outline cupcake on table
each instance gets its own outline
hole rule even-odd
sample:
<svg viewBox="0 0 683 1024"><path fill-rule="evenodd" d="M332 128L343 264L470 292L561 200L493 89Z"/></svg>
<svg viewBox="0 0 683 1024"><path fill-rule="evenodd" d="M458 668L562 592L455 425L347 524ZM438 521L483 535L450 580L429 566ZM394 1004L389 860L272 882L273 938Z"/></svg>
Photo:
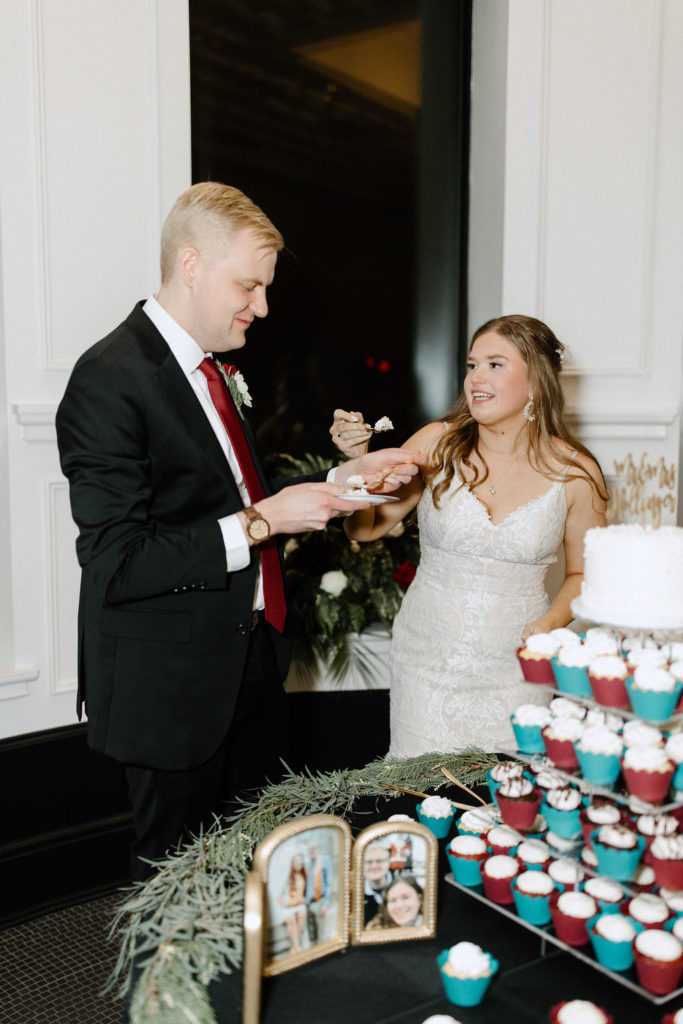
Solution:
<svg viewBox="0 0 683 1024"><path fill-rule="evenodd" d="M478 836L461 834L454 837L447 848L447 857L452 870L455 881L464 886L473 887L480 885L482 881L480 868L489 855L487 845L484 839Z"/></svg>
<svg viewBox="0 0 683 1024"><path fill-rule="evenodd" d="M622 737L625 747L651 746L660 747L664 745L664 737L659 729L638 719L632 719L624 723L622 731Z"/></svg>
<svg viewBox="0 0 683 1024"><path fill-rule="evenodd" d="M628 970L632 966L634 958L632 944L636 935L641 928L628 918L620 914L604 913L590 920L588 924L588 934L597 959L604 966L611 970L618 971Z"/></svg>
<svg viewBox="0 0 683 1024"><path fill-rule="evenodd" d="M561 788L565 788L568 784L566 776L552 765L548 758L545 763L538 765L531 764L529 767L533 777L534 783L541 795L541 813L545 813L545 807L547 803L548 794L554 789Z"/></svg>
<svg viewBox="0 0 683 1024"><path fill-rule="evenodd" d="M566 891L562 893L555 892L550 898L550 907L554 932L560 940L571 946L579 946L587 944L589 940L587 928L588 921L597 914L597 905L595 899L586 893L578 891Z"/></svg>
<svg viewBox="0 0 683 1024"><path fill-rule="evenodd" d="M650 865L641 860L629 884L629 888L634 892L640 893L653 892L656 888L656 881L654 871Z"/></svg>
<svg viewBox="0 0 683 1024"><path fill-rule="evenodd" d="M597 798L580 813L580 819L585 843L590 846L592 833L598 828L604 825L616 825L621 823L623 819L622 810L607 800Z"/></svg>
<svg viewBox="0 0 683 1024"><path fill-rule="evenodd" d="M656 722L666 722L672 716L682 690L683 684L675 679L674 675L665 667L653 667L645 664L636 668L632 678L625 680L632 710L643 719Z"/></svg>
<svg viewBox="0 0 683 1024"><path fill-rule="evenodd" d="M599 785L611 786L616 782L621 770L620 760L624 749L621 737L604 726L595 725L585 728L581 736L575 745L575 750L583 776L586 780Z"/></svg>
<svg viewBox="0 0 683 1024"><path fill-rule="evenodd" d="M648 803L655 804L662 802L667 796L675 771L675 765L668 757L664 747L626 747L622 762L622 772L629 793Z"/></svg>
<svg viewBox="0 0 683 1024"><path fill-rule="evenodd" d="M646 843L646 848L650 847L654 839L658 836L672 836L678 832L678 821L673 815L665 814L642 813L636 818L635 825L637 833L644 836Z"/></svg>
<svg viewBox="0 0 683 1024"><path fill-rule="evenodd" d="M500 823L501 819L497 807L493 805L472 808L463 812L456 823L456 827L459 834L465 834L476 835L484 838L490 829Z"/></svg>
<svg viewBox="0 0 683 1024"><path fill-rule="evenodd" d="M613 656L620 655L622 647L618 634L613 630L603 627L591 627L585 632L584 643L592 657L597 657L602 655L609 656Z"/></svg>
<svg viewBox="0 0 683 1024"><path fill-rule="evenodd" d="M517 848L524 838L523 834L517 830L507 825L503 824L490 829L486 836L487 845L492 855L506 855L513 856L516 852Z"/></svg>
<svg viewBox="0 0 683 1024"><path fill-rule="evenodd" d="M683 974L683 943L667 930L649 928L636 935L633 946L636 972L641 986L653 994L664 995L674 990L678 985Z"/></svg>
<svg viewBox="0 0 683 1024"><path fill-rule="evenodd" d="M591 1001L576 999L560 1003L551 1008L549 1019L550 1024L613 1024L613 1018L603 1009Z"/></svg>
<svg viewBox="0 0 683 1024"><path fill-rule="evenodd" d="M489 953L484 951L476 944L469 942L459 942L448 950L442 951L437 959L447 998L456 1005L465 1007L478 1005L483 999L487 989L498 967L498 961Z"/></svg>
<svg viewBox="0 0 683 1024"><path fill-rule="evenodd" d="M589 681L594 698L601 705L614 708L628 709L630 705L626 684L628 673L627 664L620 655L601 655L591 658L588 665L587 672Z"/></svg>
<svg viewBox="0 0 683 1024"><path fill-rule="evenodd" d="M435 796L428 796L417 807L418 820L430 829L436 838L445 838L449 833L454 816L455 809L451 801L445 797Z"/></svg>
<svg viewBox="0 0 683 1024"><path fill-rule="evenodd" d="M490 794L494 803L497 803L496 794L502 783L512 779L520 779L524 774L524 766L518 761L510 760L500 762L488 771L486 776Z"/></svg>
<svg viewBox="0 0 683 1024"><path fill-rule="evenodd" d="M550 848L544 841L537 839L525 839L519 845L516 852L516 856L523 867L528 870L546 870L551 860L552 856Z"/></svg>
<svg viewBox="0 0 683 1024"><path fill-rule="evenodd" d="M633 647L626 652L626 662L630 676L640 667L653 668L659 667L665 669L668 665L668 659L666 653L655 645L651 647Z"/></svg>

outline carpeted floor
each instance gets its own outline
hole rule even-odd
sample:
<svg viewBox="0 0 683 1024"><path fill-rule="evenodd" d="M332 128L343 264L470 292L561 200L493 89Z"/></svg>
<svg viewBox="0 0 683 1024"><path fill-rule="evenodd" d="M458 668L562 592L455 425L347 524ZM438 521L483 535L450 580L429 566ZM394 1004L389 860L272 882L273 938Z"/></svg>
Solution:
<svg viewBox="0 0 683 1024"><path fill-rule="evenodd" d="M118 944L108 938L116 907L123 898L122 892L117 891L86 903L64 909L0 932L0 1021L4 1024L121 1024L124 1003L112 993L101 995L116 960Z"/></svg>

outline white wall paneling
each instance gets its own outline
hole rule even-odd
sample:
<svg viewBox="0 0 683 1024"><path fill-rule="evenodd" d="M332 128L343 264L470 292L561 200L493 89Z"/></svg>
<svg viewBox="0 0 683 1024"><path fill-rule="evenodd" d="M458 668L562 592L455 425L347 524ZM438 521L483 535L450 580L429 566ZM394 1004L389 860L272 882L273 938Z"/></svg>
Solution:
<svg viewBox="0 0 683 1024"><path fill-rule="evenodd" d="M158 235L169 206L191 181L188 0L103 0L86 6L73 0L28 0L23 4L4 4L0 51L0 122L3 144L0 154L0 337L4 359L0 375L0 468L7 520L8 550L0 544L0 588L0 663L0 737L73 723L76 676L76 612L79 574L66 483L60 475L53 418L76 356L120 322L136 302L158 287Z"/></svg>

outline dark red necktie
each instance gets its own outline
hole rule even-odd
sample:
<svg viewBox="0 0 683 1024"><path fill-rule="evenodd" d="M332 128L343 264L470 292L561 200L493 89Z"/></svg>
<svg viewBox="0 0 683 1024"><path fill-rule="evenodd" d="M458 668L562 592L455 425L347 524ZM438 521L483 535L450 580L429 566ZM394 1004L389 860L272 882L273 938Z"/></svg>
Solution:
<svg viewBox="0 0 683 1024"><path fill-rule="evenodd" d="M266 496L257 473L236 406L223 377L214 360L207 357L201 363L199 368L207 378L210 396L226 430L241 470L251 503L257 502ZM261 559L266 620L279 632L283 631L286 615L286 604L284 584L276 539L272 537L258 546ZM234 367L226 366L225 370L230 377L234 371Z"/></svg>

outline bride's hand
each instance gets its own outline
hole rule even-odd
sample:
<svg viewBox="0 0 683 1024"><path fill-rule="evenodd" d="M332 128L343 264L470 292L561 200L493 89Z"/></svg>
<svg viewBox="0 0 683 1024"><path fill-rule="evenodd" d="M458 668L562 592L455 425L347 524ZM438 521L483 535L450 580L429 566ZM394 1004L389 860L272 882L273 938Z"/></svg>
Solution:
<svg viewBox="0 0 683 1024"><path fill-rule="evenodd" d="M526 625L522 631L521 638L522 644L526 643L528 637L535 634L549 632L553 627L542 617Z"/></svg>
<svg viewBox="0 0 683 1024"><path fill-rule="evenodd" d="M340 451L349 458L354 458L367 453L372 430L366 427L362 413L358 412L348 412L337 408L334 412L334 419L329 431L333 441Z"/></svg>

